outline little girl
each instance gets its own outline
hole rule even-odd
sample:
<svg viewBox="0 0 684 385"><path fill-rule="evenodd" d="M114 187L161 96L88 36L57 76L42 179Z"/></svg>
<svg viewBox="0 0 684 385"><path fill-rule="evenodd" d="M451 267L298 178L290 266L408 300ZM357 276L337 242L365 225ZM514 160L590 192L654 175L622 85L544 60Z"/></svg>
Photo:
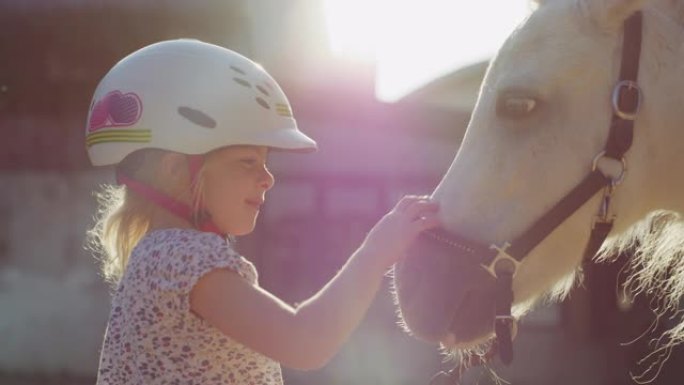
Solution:
<svg viewBox="0 0 684 385"><path fill-rule="evenodd" d="M199 41L182 39L151 44L125 57L106 74L95 91L86 129L87 150L93 166L115 165L118 187L110 186L102 196L99 222L88 234L103 255L104 277L115 286L109 319L100 358L97 384L282 384L280 364L299 369L313 369L325 365L360 322L379 287L384 273L419 233L438 224L436 204L426 198L405 197L378 222L335 277L315 295L294 308L258 286L255 267L232 249L232 237L251 233L267 191L273 186L274 178L265 165L270 150L314 151L317 143L298 130L288 102L278 84L259 65L228 49Z"/></svg>

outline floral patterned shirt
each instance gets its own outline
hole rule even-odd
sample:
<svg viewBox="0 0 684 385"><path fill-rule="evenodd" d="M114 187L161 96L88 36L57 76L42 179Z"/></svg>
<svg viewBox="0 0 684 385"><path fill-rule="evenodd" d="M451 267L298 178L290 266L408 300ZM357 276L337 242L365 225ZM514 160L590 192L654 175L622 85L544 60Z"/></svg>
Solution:
<svg viewBox="0 0 684 385"><path fill-rule="evenodd" d="M147 385L156 384L211 385L226 384L265 385L282 384L281 370L278 363L236 342L190 311L189 294L193 286L201 276L216 268L229 268L251 283L257 285L257 274L253 265L234 251L226 240L215 234L188 229L165 229L151 232L142 239L132 252L125 272L113 295L110 315L100 357L97 385Z"/></svg>

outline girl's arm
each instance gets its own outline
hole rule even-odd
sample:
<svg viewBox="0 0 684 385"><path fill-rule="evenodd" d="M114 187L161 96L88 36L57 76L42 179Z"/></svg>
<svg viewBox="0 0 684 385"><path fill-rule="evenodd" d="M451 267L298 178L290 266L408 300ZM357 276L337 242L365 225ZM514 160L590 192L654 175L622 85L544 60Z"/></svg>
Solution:
<svg viewBox="0 0 684 385"><path fill-rule="evenodd" d="M322 367L333 357L362 319L380 286L384 272L402 255L406 248L420 232L437 225L436 204L424 199L413 197L404 197L371 231L364 242L331 281L326 284L318 293L294 308L257 286L252 285L228 269L217 269L201 277L192 290L190 299L192 311L233 339L289 367L300 369L313 369Z"/></svg>

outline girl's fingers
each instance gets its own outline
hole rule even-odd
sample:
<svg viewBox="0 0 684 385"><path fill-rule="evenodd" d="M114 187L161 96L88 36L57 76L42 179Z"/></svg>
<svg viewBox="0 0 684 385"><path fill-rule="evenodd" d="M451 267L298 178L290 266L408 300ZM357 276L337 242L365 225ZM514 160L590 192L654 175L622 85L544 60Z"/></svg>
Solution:
<svg viewBox="0 0 684 385"><path fill-rule="evenodd" d="M441 219L436 215L431 215L429 216L425 216L418 219L414 222L416 226L416 232L420 232L437 227L441 224Z"/></svg>
<svg viewBox="0 0 684 385"><path fill-rule="evenodd" d="M409 218L414 218L424 216L421 214L436 212L440 206L436 202L426 199L423 199L412 202L404 211Z"/></svg>
<svg viewBox="0 0 684 385"><path fill-rule="evenodd" d="M419 232L439 226L442 223L437 212L431 212L429 213L425 213L413 221L413 225L415 229Z"/></svg>
<svg viewBox="0 0 684 385"><path fill-rule="evenodd" d="M431 199L427 196L404 196L395 207L394 211L400 214L410 225L411 231L415 231L416 234L428 229L436 227L441 224L438 214L439 208L439 204Z"/></svg>
<svg viewBox="0 0 684 385"><path fill-rule="evenodd" d="M394 210L399 212L403 212L410 206L414 203L422 198L422 197L412 195L409 195L402 197L398 203L395 206Z"/></svg>

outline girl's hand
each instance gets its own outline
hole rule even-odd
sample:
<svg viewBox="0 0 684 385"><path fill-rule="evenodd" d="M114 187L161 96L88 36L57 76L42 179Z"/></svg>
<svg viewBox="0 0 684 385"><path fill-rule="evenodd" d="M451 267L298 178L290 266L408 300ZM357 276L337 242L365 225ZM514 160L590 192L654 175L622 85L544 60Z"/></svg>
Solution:
<svg viewBox="0 0 684 385"><path fill-rule="evenodd" d="M385 269L403 257L408 247L422 231L438 226L440 222L437 215L438 204L427 197L404 196L392 210L388 213L371 229L362 245L363 249L382 261Z"/></svg>

